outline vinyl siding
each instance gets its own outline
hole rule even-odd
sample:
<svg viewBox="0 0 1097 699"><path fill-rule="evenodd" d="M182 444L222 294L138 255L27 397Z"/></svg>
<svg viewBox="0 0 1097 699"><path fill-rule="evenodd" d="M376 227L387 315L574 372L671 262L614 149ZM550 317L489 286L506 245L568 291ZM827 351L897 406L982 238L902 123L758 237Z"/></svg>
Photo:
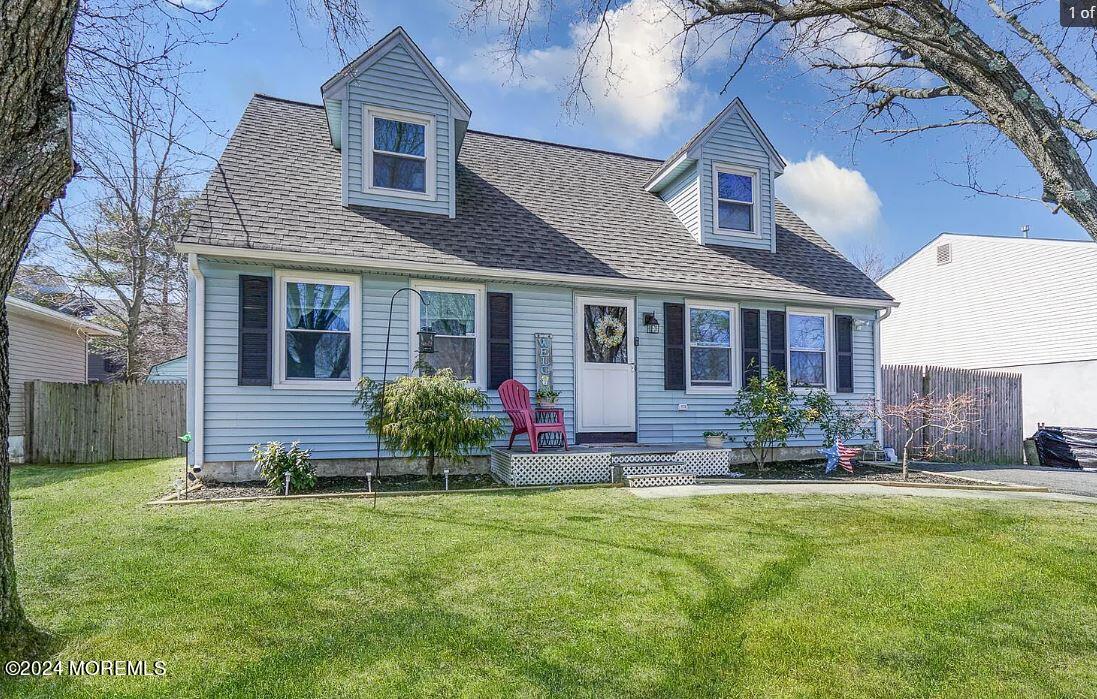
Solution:
<svg viewBox="0 0 1097 699"><path fill-rule="evenodd" d="M152 368L146 380L149 383L182 382L186 381L188 374L187 357L179 357L179 358L162 363Z"/></svg>
<svg viewBox="0 0 1097 699"><path fill-rule="evenodd" d="M769 155L739 114L732 112L724 121L719 128L712 132L702 145L699 171L701 205L700 210L702 241L707 244L719 244L767 250L771 249L774 226L773 197L773 174ZM713 187L712 167L714 163L720 163L755 169L760 173L758 184L761 238L716 231L713 213Z"/></svg>
<svg viewBox="0 0 1097 699"><path fill-rule="evenodd" d="M352 204L449 215L452 191L451 179L452 124L449 101L403 46L396 45L348 84L347 141L344 145L343 166L346 170L347 200ZM367 105L380 108L395 109L434 117L436 154L435 171L435 200L430 201L393 196L364 193L363 172L364 145L363 108Z"/></svg>
<svg viewBox="0 0 1097 699"><path fill-rule="evenodd" d="M664 389L663 364L663 335L641 333L637 369L638 439L641 443L662 444L696 444L703 441L702 432L709 430L724 430L735 437L728 446L744 447L744 438L750 434L740 430L736 419L723 415L734 399L733 393L693 393L686 391L668 391ZM875 323L854 330L854 394L840 394L841 399L852 405L862 405L875 396L875 380L873 336ZM785 305L756 302L746 299L722 299L738 303L740 308L760 308L762 361L763 372L768 370L767 310L785 310ZM639 296L637 303L637 318L642 317L644 312L654 312L662 325L664 302L683 303L685 298L672 296ZM804 438L790 442L790 446L814 445L821 443L821 433L813 429L807 431ZM871 321L873 316L862 311L834 308L834 314L852 315L856 319ZM735 343L737 352L741 352L740 332L742 327L737 320ZM681 402L688 406L684 412L677 409Z"/></svg>
<svg viewBox="0 0 1097 699"><path fill-rule="evenodd" d="M237 385L238 280L240 274L273 274L275 269L266 266L202 261L206 282L205 461L249 461L248 447L256 442L300 440L319 459L371 458L377 445L364 428L362 413L352 405L352 390L295 390ZM535 384L534 333L553 334L554 380L571 438L575 435L575 364L573 305L575 295L599 295L600 290L541 285L487 283L484 290L513 293L513 376L529 387ZM698 444L705 429L736 429L722 411L731 403L731 395L702 395L663 390L663 334L648 334L637 327L638 439L643 443ZM388 308L393 292L418 280L395 275L362 274L362 373L380 380L382 373ZM873 325L854 331L855 402L874 395ZM388 376L405 375L409 363L408 294L397 295L393 316ZM636 322L648 311L655 312L662 324L663 301L682 302L682 296L638 296ZM494 391L489 391L490 412L501 419L506 429L497 444L506 445L510 425ZM780 309L784 306L737 300L743 308ZM871 312L834 310L871 321ZM766 316L762 314L763 359L765 363ZM678 412L678 402L689 403L688 411ZM809 435L804 444L818 441L817 435Z"/></svg>
<svg viewBox="0 0 1097 699"><path fill-rule="evenodd" d="M884 363L936 364L966 368L987 368L1097 359L1097 252L1097 243L955 235L945 234L883 277L879 285L901 303L882 324L882 354ZM937 246L951 244L952 262L937 265Z"/></svg>
<svg viewBox="0 0 1097 699"><path fill-rule="evenodd" d="M700 187L697 165L694 165L680 175L659 193L661 197L694 238L700 241L701 236Z"/></svg>
<svg viewBox="0 0 1097 699"><path fill-rule="evenodd" d="M11 436L23 435L25 430L25 382L35 380L71 383L86 383L86 341L75 329L66 327L14 311L9 307L8 311L9 331L9 367L10 405L9 428Z"/></svg>
<svg viewBox="0 0 1097 699"><path fill-rule="evenodd" d="M205 461L238 461L251 459L247 449L256 442L300 440L319 459L366 458L373 456L377 443L365 429L362 412L352 405L353 392L344 390L302 390L237 385L238 333L238 288L240 274L274 274L273 268L254 265L202 262L206 283ZM533 333L546 332L554 334L555 380L570 432L574 425L574 372L571 310L572 293L569 289L543 286L487 284L486 290L514 293L514 376L528 386L535 385ZM385 333L391 294L413 282L406 277L362 274L362 374L381 380L384 365ZM388 376L406 375L409 364L408 293L397 296L393 311ZM490 391L490 413L499 416L509 428L498 443L505 444L510 428L495 391Z"/></svg>

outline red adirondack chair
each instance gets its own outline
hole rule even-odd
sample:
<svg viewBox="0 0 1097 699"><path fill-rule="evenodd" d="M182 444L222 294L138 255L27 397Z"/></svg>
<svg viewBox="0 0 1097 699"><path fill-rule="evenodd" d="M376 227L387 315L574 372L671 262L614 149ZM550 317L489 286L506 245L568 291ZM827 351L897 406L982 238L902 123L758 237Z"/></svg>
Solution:
<svg viewBox="0 0 1097 699"><path fill-rule="evenodd" d="M538 435L545 433L561 433L565 450L568 450L566 428L564 422L564 414L562 408L532 408L529 389L517 380L510 379L503 382L499 388L499 397L513 425L508 448L513 448L515 437L521 434L528 434L532 453L538 452ZM545 415L549 413L555 414L555 419L549 422L537 422L538 414Z"/></svg>

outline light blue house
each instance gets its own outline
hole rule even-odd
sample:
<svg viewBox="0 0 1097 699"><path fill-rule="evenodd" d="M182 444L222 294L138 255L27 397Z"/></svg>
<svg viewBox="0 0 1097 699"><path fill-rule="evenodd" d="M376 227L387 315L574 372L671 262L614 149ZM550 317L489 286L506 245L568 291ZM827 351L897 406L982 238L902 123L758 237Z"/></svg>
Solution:
<svg viewBox="0 0 1097 699"><path fill-rule="evenodd" d="M189 414L196 458L215 479L250 478L248 447L256 442L301 440L328 473L363 473L376 447L351 399L359 376L381 377L386 338L390 339L389 374L407 373L416 362L416 332L427 325L437 333L437 352L423 358L435 367L450 367L486 391L501 416L495 388L512 376L535 389L540 355L552 358L542 379L559 391L570 438L581 443L632 443L682 450L700 443L703 430L737 430L723 411L750 373L784 367L791 380L861 402L877 395L879 380L878 314L896 303L772 195L785 163L740 100L735 100L677 152L663 161L471 130L471 109L399 27L322 85L322 106L257 95L249 104L208 185L179 249L190 257ZM561 471L540 476L540 481L590 479ZM496 472L512 482L523 482L500 465ZM817 432L795 446L817 446ZM395 293L392 333L385 327Z"/></svg>
<svg viewBox="0 0 1097 699"><path fill-rule="evenodd" d="M187 381L188 375L188 364L186 354L157 364L152 366L146 379L146 383L183 383Z"/></svg>

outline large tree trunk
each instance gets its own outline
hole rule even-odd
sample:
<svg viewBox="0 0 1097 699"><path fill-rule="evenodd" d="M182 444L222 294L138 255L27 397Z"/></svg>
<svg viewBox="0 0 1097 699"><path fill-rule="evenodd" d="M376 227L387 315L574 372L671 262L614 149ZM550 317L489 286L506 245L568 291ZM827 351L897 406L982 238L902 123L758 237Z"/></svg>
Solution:
<svg viewBox="0 0 1097 699"><path fill-rule="evenodd" d="M72 36L77 0L0 0L0 293L5 299L32 231L74 173L71 155L71 113L65 78L65 58ZM45 651L50 637L34 628L27 620L19 598L16 584L10 492L10 466L7 450L9 403L8 329L6 313L0 310L0 657L33 657Z"/></svg>

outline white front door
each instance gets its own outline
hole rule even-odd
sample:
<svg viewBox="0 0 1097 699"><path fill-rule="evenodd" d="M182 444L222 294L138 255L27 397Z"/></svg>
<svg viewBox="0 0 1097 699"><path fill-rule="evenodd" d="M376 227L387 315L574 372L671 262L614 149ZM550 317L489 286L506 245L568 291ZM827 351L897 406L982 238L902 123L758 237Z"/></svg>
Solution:
<svg viewBox="0 0 1097 699"><path fill-rule="evenodd" d="M630 299L603 297L576 297L577 412L578 432L636 432L635 390L634 302Z"/></svg>

